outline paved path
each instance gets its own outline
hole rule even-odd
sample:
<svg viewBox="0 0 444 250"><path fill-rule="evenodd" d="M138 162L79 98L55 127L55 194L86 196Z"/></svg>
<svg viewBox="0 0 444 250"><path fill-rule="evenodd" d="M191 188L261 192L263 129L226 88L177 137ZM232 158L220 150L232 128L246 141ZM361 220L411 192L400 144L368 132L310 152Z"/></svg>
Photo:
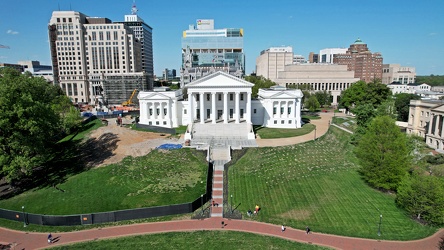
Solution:
<svg viewBox="0 0 444 250"><path fill-rule="evenodd" d="M281 238L299 242L331 247L337 249L345 249L366 250L381 249L424 250L435 249L439 241L440 237L444 236L444 229L429 237L421 240L400 242L396 241L375 240L346 237L330 235L326 234L314 233L307 235L304 231L290 228L287 227L286 232L281 232L281 226L258 222L242 220L229 220L218 218L212 218L203 220L186 220L162 222L137 224L79 231L66 233L52 233L53 237L58 239L58 241L48 246L46 233L27 233L0 228L0 241L12 243L15 242L15 249L42 249L51 246L58 246L78 242L127 236L165 232L191 231L202 230L227 230L249 232ZM221 220L226 223L223 229L221 225Z"/></svg>
<svg viewBox="0 0 444 250"><path fill-rule="evenodd" d="M292 145L309 141L314 139L315 137L318 138L323 135L328 131L333 116L345 116L345 114L339 113L334 114L333 112L328 112L326 113L320 113L321 119L315 120L311 120L310 123L316 126L316 130L314 130L310 133L305 135L294 137L287 138L269 139L262 139L258 138L256 141L259 147L270 147L283 146Z"/></svg>

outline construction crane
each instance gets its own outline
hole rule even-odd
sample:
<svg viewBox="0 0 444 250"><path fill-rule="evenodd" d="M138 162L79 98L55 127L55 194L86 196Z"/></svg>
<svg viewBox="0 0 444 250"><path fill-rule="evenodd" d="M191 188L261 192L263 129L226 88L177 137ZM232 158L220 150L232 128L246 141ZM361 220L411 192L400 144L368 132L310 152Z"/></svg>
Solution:
<svg viewBox="0 0 444 250"><path fill-rule="evenodd" d="M133 98L138 89L134 89L129 99L129 100L123 102L122 105L123 106L130 106L135 104L132 102L132 100Z"/></svg>
<svg viewBox="0 0 444 250"><path fill-rule="evenodd" d="M0 48L10 49L9 48L11 47L4 45L0 44Z"/></svg>

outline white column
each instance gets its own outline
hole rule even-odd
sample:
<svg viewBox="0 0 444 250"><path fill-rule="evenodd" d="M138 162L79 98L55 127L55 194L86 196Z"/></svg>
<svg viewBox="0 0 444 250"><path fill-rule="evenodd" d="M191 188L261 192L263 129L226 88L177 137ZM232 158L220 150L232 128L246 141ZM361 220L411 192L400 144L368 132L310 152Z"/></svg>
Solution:
<svg viewBox="0 0 444 250"><path fill-rule="evenodd" d="M439 115L437 115L435 121L435 127L434 125L435 129L433 132L433 133L436 137L438 134L439 128L438 130Z"/></svg>
<svg viewBox="0 0 444 250"><path fill-rule="evenodd" d="M434 117L434 115L432 112L431 115L429 123L428 133L429 135L432 134L432 125ZM414 123L413 121L412 123Z"/></svg>
<svg viewBox="0 0 444 250"><path fill-rule="evenodd" d="M200 94L199 100L200 104L200 123L203 124L204 124L205 119L204 118L204 113L205 115L204 108L204 93L202 92L198 93Z"/></svg>
<svg viewBox="0 0 444 250"><path fill-rule="evenodd" d="M251 93L249 92L247 93L247 97L246 114L246 121L247 123L251 123L251 116L252 112L251 107Z"/></svg>
<svg viewBox="0 0 444 250"><path fill-rule="evenodd" d="M240 93L238 92L236 92L235 99L235 123L240 123L240 112L239 112L240 110L239 105Z"/></svg>
<svg viewBox="0 0 444 250"><path fill-rule="evenodd" d="M193 95L192 93L188 93L188 100L189 104L188 107L189 123L192 124L194 120L193 114L194 112L193 108L194 104Z"/></svg>
<svg viewBox="0 0 444 250"><path fill-rule="evenodd" d="M228 92L223 92L224 103L224 107L223 114L224 123L228 123L228 116L229 112L228 107Z"/></svg>
<svg viewBox="0 0 444 250"><path fill-rule="evenodd" d="M212 92L211 95L212 106L211 104L212 111L211 109L212 114L210 115L212 115L211 120L212 118L212 123L215 124L216 122L216 92Z"/></svg>
<svg viewBox="0 0 444 250"><path fill-rule="evenodd" d="M169 100L167 103L166 101L167 115L166 113L167 121L167 125L169 125L169 127L174 127L172 126L171 111L171 106L170 108L171 103Z"/></svg>

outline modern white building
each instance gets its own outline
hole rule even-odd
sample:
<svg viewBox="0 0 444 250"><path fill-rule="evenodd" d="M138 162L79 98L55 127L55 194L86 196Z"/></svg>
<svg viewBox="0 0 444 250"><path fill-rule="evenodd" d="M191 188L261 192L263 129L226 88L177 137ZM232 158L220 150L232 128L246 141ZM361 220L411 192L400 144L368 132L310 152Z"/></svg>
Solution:
<svg viewBox="0 0 444 250"><path fill-rule="evenodd" d="M333 61L334 55L339 54L345 54L347 50L347 48L328 48L320 50L319 55L319 63L328 63L333 64Z"/></svg>
<svg viewBox="0 0 444 250"><path fill-rule="evenodd" d="M391 83L386 86L392 91L392 94L407 93L412 94L416 94L425 97L427 97L423 95L437 94L438 96L439 94L443 95L443 93L435 92L436 91L431 91L431 86L427 84L414 84L416 83L409 84L395 83Z"/></svg>
<svg viewBox="0 0 444 250"><path fill-rule="evenodd" d="M401 67L400 64L383 64L382 69L383 70L382 75L382 83L385 84L397 83L404 84L414 84L416 80L416 72L415 67Z"/></svg>
<svg viewBox="0 0 444 250"><path fill-rule="evenodd" d="M288 128L301 128L301 102L303 95L299 89L288 89L278 86L268 89L259 89L258 99L253 100L251 96L253 84L222 71L218 71L187 84L185 95L181 89L175 91L164 88L153 91L139 93L138 97L140 105L140 124L171 128L183 125L189 126L185 138L192 139L193 124L246 124L250 126L249 138L254 137L251 125L261 125L265 127Z"/></svg>

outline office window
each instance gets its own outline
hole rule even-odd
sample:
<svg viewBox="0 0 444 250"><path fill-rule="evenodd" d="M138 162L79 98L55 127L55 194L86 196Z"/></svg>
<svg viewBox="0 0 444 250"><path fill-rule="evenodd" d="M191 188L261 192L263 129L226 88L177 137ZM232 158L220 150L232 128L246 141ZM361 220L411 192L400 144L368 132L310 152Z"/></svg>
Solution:
<svg viewBox="0 0 444 250"><path fill-rule="evenodd" d="M231 92L230 97L230 101L233 101L233 94Z"/></svg>
<svg viewBox="0 0 444 250"><path fill-rule="evenodd" d="M207 94L207 101L210 101L210 94Z"/></svg>
<svg viewBox="0 0 444 250"><path fill-rule="evenodd" d="M240 100L243 101L244 99L244 95L242 94L240 94Z"/></svg>
<svg viewBox="0 0 444 250"><path fill-rule="evenodd" d="M273 115L276 115L277 111L277 108L275 107L273 107Z"/></svg>
<svg viewBox="0 0 444 250"><path fill-rule="evenodd" d="M253 113L256 114L256 109L255 110L254 108Z"/></svg>
<svg viewBox="0 0 444 250"><path fill-rule="evenodd" d="M222 97L221 98L222 94L218 94L218 100L221 101Z"/></svg>

